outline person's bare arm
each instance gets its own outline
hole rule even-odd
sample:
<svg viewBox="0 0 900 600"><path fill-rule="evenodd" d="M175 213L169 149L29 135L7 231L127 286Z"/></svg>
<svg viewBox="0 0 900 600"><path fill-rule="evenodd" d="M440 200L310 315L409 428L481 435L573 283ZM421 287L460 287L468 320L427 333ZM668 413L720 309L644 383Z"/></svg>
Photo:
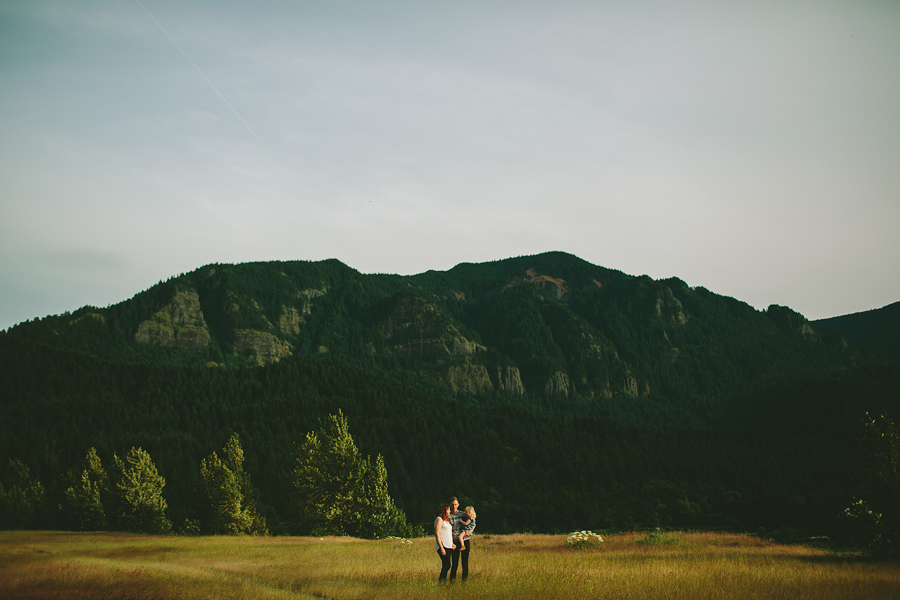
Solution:
<svg viewBox="0 0 900 600"><path fill-rule="evenodd" d="M446 553L440 538L440 533L443 523L442 517L438 517L435 522L435 536L437 543L438 547L440 550L441 555L445 555Z"/></svg>

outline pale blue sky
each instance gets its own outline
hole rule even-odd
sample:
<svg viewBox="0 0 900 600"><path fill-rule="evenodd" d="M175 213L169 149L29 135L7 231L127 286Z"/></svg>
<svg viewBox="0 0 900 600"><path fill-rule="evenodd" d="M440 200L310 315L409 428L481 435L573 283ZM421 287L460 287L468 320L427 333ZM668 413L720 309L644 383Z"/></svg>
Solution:
<svg viewBox="0 0 900 600"><path fill-rule="evenodd" d="M412 273L559 249L606 267L657 278L675 276L762 308L772 303L787 305L813 319L877 308L900 299L900 2L379 2L100 0L0 0L0 329L30 318L119 302L165 278L214 262L336 258L363 272Z"/></svg>

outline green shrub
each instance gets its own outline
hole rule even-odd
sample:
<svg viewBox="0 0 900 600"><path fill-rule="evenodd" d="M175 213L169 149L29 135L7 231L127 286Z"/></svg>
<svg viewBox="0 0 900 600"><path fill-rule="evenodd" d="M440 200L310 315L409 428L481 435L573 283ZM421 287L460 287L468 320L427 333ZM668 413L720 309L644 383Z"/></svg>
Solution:
<svg viewBox="0 0 900 600"><path fill-rule="evenodd" d="M650 546L655 545L676 545L680 542L680 538L676 533L670 532L664 532L657 528L651 532L645 538L635 541L639 545L646 545Z"/></svg>

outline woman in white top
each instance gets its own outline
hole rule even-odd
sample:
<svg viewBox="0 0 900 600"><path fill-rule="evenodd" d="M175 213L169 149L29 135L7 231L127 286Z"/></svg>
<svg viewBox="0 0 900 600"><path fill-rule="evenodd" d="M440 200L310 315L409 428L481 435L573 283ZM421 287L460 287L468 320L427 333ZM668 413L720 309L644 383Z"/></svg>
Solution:
<svg viewBox="0 0 900 600"><path fill-rule="evenodd" d="M451 551L453 547L452 528L449 518L450 508L449 504L442 504L438 510L438 515L434 524L435 546L442 563L439 582L444 582L451 565Z"/></svg>

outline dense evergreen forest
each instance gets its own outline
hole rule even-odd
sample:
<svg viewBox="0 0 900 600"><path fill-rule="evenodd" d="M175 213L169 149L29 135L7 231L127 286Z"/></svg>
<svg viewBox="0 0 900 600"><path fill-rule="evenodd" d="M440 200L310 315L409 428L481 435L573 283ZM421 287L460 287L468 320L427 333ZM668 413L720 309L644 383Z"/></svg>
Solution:
<svg viewBox="0 0 900 600"><path fill-rule="evenodd" d="M870 348L891 356L895 359L900 358L900 315L900 302L896 302L879 309L813 321L815 329L824 334L835 332L839 332L850 342L856 346Z"/></svg>
<svg viewBox="0 0 900 600"><path fill-rule="evenodd" d="M550 253L409 276L363 275L335 261L210 265L161 283L123 303L25 322L0 335L0 482L10 482L18 463L45 487L45 502L26 527L75 528L58 509L72 474L92 447L105 464L136 446L147 452L164 478L168 517L175 526L198 519L201 461L239 435L247 473L270 533L289 533L292 490L288 478L297 447L331 414L342 413L362 454L383 457L391 498L413 524L428 525L437 504L454 494L478 509L480 532L600 530L658 526L827 530L853 499L852 479L859 460L852 437L868 412L898 415L900 368L884 356L854 348L837 331L822 337L798 312L774 305L763 311L675 279L657 281L594 266L570 255Z"/></svg>

